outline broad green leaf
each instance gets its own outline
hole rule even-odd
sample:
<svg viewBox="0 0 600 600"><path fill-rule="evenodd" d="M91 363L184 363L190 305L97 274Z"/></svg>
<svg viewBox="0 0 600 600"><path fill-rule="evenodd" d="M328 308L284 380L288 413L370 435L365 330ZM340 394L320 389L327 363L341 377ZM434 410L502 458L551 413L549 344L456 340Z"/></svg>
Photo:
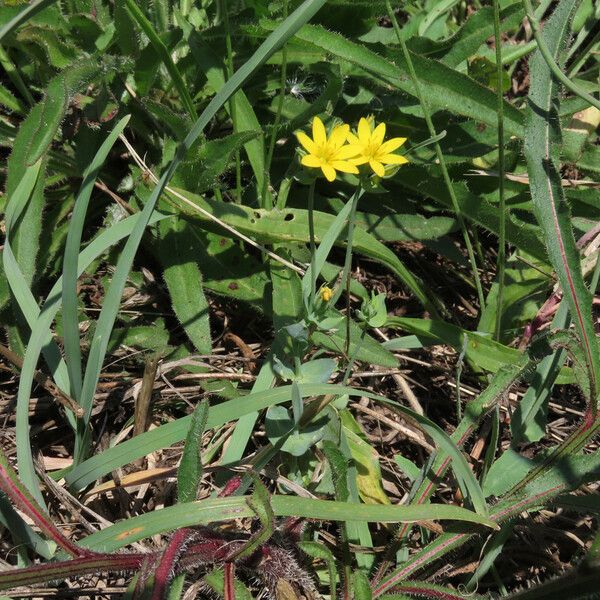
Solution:
<svg viewBox="0 0 600 600"><path fill-rule="evenodd" d="M505 364L516 364L520 360L522 353L515 349L506 346L495 341L489 337L465 330L455 325L441 321L401 317L389 317L386 324L387 327L398 328L423 338L425 343L429 342L427 338L452 346L459 352L463 349L465 335L467 336L466 357L475 365L489 371L495 372ZM393 339L385 345L390 350L394 349Z"/></svg>
<svg viewBox="0 0 600 600"><path fill-rule="evenodd" d="M182 218L177 218L163 221L159 225L160 236L157 247L158 257L163 267L163 277L168 289L175 314L197 351L201 354L210 354L212 346L209 317L209 305L204 293L202 282L202 274L196 262L197 258L195 238L191 231L192 225Z"/></svg>
<svg viewBox="0 0 600 600"><path fill-rule="evenodd" d="M32 165L45 155L64 117L73 94L86 85L102 71L98 59L85 59L73 64L50 81L45 97L34 107L19 128L8 163L8 170L6 186L7 196L11 197L22 178L28 165ZM38 252L42 213L44 202L44 177L40 177L32 194L31 199L13 235L13 251L27 282L31 287L36 271L36 257Z"/></svg>
<svg viewBox="0 0 600 600"><path fill-rule="evenodd" d="M301 282L297 273L275 261L271 261L269 268L272 285L272 297L273 325L276 332L287 326L299 321L303 315L303 310ZM280 246L279 253L283 249Z"/></svg>
<svg viewBox="0 0 600 600"><path fill-rule="evenodd" d="M452 211L452 204L447 194L447 190L441 176L435 171L414 165L406 165L402 167L402 177L398 179L398 185L420 195L428 196ZM453 185L459 206L465 218L497 235L499 231L499 218L497 208L478 195L470 191L465 182L454 182ZM530 223L512 211L510 217L506 223L506 237L507 241L543 262L547 262L546 251L542 242L542 233L539 227Z"/></svg>
<svg viewBox="0 0 600 600"><path fill-rule="evenodd" d="M265 265L241 249L237 242L228 237L203 231L195 223L191 223L191 230L195 238L195 251L203 278L204 287L218 294L244 301L267 315L271 314L268 289L269 283Z"/></svg>
<svg viewBox="0 0 600 600"><path fill-rule="evenodd" d="M21 24L26 22L39 12L48 6L52 5L57 0L33 0L4 24L0 30L0 43L3 38L18 28Z"/></svg>
<svg viewBox="0 0 600 600"><path fill-rule="evenodd" d="M194 104L187 86L182 77L178 68L173 61L172 57L168 50L139 6L132 0L125 0L125 6L131 16L140 27L149 40L152 46L165 66L171 77L174 85L178 92L182 103L189 115L193 120L197 119L197 115Z"/></svg>
<svg viewBox="0 0 600 600"><path fill-rule="evenodd" d="M375 449L366 440L358 424L352 415L345 410L341 414L342 421L346 429L345 433L357 472L357 484L360 497L365 504L390 504L390 500L383 488L381 470L379 462L379 456Z"/></svg>
<svg viewBox="0 0 600 600"><path fill-rule="evenodd" d="M224 67L222 57L218 56L202 38L202 34L193 31L188 41L191 52L200 69L205 73L211 87L217 92L222 89L225 83ZM243 91L239 91L233 97L232 102L235 103L236 127L235 131L239 134L245 132L262 132L262 127L249 100ZM265 176L265 149L263 136L254 137L245 142L245 149L256 179L257 190L262 190ZM230 111L230 103L225 108Z"/></svg>
<svg viewBox="0 0 600 600"><path fill-rule="evenodd" d="M245 145L246 146L261 135L260 131L254 130L231 134L224 138L209 141L205 143L195 152L191 151L192 158L181 166L181 171L176 174L176 180L182 180L184 187L201 194L219 184L218 178L226 171L229 166L234 153Z"/></svg>
<svg viewBox="0 0 600 600"><path fill-rule="evenodd" d="M429 104L435 109L448 110L495 127L497 123L496 112L496 97L492 91L478 84L468 77L436 61L414 54L412 58L422 85L427 87ZM357 66L383 84L394 87L414 96L415 91L402 57L396 57L395 64L363 46L354 43L340 35L315 25L307 25L296 32L296 39L321 48L335 58ZM506 132L519 137L523 136L523 119L521 113L507 102L504 107ZM275 24L263 21L261 24L268 32L274 28Z"/></svg>
<svg viewBox="0 0 600 600"><path fill-rule="evenodd" d="M274 446L284 439L281 450L297 457L304 455L309 449L314 447L324 436L327 423L327 417L318 418L302 428L302 431L297 431L297 425L295 420L287 409L281 406L273 406L268 409L265 418L265 429L269 440Z"/></svg>
<svg viewBox="0 0 600 600"><path fill-rule="evenodd" d="M18 42L36 45L41 51L41 58L48 60L51 65L58 69L63 69L72 63L77 58L77 50L74 45L67 43L60 38L56 31L45 27L29 24L18 32L16 38Z"/></svg>

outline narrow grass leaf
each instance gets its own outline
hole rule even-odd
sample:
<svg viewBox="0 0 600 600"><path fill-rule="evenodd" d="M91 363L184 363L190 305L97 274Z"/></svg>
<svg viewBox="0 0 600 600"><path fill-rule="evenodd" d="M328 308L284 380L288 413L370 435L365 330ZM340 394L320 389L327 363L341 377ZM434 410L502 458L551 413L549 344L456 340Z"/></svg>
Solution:
<svg viewBox="0 0 600 600"><path fill-rule="evenodd" d="M197 257L195 239L192 229L192 225L182 218L176 218L160 222L159 229L160 238L157 245L158 258L163 267L163 277L167 287L175 315L199 354L210 354L212 346L209 317L209 305L204 292L201 269L196 261Z"/></svg>
<svg viewBox="0 0 600 600"><path fill-rule="evenodd" d="M209 499L196 502L181 504L148 513L125 520L87 537L80 542L82 546L108 552L113 551L139 540L172 530L177 528L254 517L254 511L249 506L244 495L225 498ZM294 517L327 521L368 522L383 523L416 522L423 520L440 520L459 521L497 528L492 521L473 512L457 506L442 504L433 504L421 506L348 504L343 502L304 498L290 496L274 495L270 500L274 515L278 517Z"/></svg>
<svg viewBox="0 0 600 600"><path fill-rule="evenodd" d="M93 188L100 170L115 142L128 123L131 116L127 115L120 120L105 140L84 173L82 184L75 202L70 221L65 247L63 263L62 309L63 319L63 333L65 353L65 359L69 374L70 394L78 402L80 398L82 378L81 371L81 356L77 299L77 273L78 259L87 211Z"/></svg>
<svg viewBox="0 0 600 600"><path fill-rule="evenodd" d="M67 483L75 489L81 489L107 473L149 453L168 446L183 439L189 427L191 417L187 416L159 427L109 449L77 466L66 476ZM476 510L481 514L486 514L485 501L478 483L461 452L447 434L429 419L379 395L349 387L329 384L303 384L299 386L302 397L332 394L337 395L363 396L372 398L415 422L428 434L450 459L456 476L463 488L465 497L470 497ZM290 400L291 386L287 385L276 388L257 392L244 397L243 404L236 399L209 408L207 428L213 428L238 419L242 416Z"/></svg>
<svg viewBox="0 0 600 600"><path fill-rule="evenodd" d="M140 27L149 40L165 66L181 99L182 103L190 116L194 120L198 118L192 98L184 81L167 48L154 30L152 23L148 20L137 3L132 0L125 0L125 5L131 16Z"/></svg>

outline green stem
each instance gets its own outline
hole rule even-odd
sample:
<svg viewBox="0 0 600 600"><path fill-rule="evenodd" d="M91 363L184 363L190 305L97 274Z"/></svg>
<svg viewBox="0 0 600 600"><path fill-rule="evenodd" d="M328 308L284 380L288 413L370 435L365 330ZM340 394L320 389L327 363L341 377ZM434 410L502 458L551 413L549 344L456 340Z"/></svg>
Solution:
<svg viewBox="0 0 600 600"><path fill-rule="evenodd" d="M481 310L485 304L483 290L480 277L478 272L472 245L461 210L458 203L439 142L435 142L434 146L444 181L451 199L454 210L462 232L474 278ZM437 134L431 118L430 113L407 46L401 34L401 31L394 13L391 6L390 0L386 0L386 7L408 68L409 74L414 85L416 94L421 106L429 132L431 138L436 138Z"/></svg>
<svg viewBox="0 0 600 600"><path fill-rule="evenodd" d="M362 185L359 185L356 190L352 198L352 204L348 222L347 243L344 266L341 279L341 283L330 302L333 307L335 304L339 298L342 292L342 287L345 283L346 299L346 331L345 354L348 357L350 342L350 289L353 239L355 224L355 218L358 202L362 189Z"/></svg>
<svg viewBox="0 0 600 600"><path fill-rule="evenodd" d="M228 11L228 0L221 0L220 4L223 21L225 29L226 50L227 56L226 65L227 79L229 80L233 74L234 70L233 63L233 53L229 18ZM235 154L236 188L236 193L235 197L238 204L242 203L241 164L240 152L238 149ZM229 102L230 108L230 113L232 121L234 134L238 132L237 119L237 108L234 94Z"/></svg>
<svg viewBox="0 0 600 600"><path fill-rule="evenodd" d="M316 281L317 277L315 260L316 256L316 250L314 228L314 196L316 180L314 178L309 188L308 207L309 239L311 260L311 266L310 264L311 274L310 308L314 307L316 288Z"/></svg>
<svg viewBox="0 0 600 600"><path fill-rule="evenodd" d="M494 28L496 63L497 120L498 126L498 184L499 206L499 231L497 265L498 291L495 330L495 339L499 341L501 337L505 273L506 249L506 226L507 214L504 190L505 168L504 137L504 120L502 82L503 73L500 22L500 0L493 0L494 18Z"/></svg>
<svg viewBox="0 0 600 600"><path fill-rule="evenodd" d="M536 43L544 60L554 76L568 89L576 95L583 99L593 106L600 110L600 101L582 89L565 75L553 59L552 55L541 34L540 29L540 24L534 13L530 0L523 0L523 4L525 12L531 26Z"/></svg>
<svg viewBox="0 0 600 600"><path fill-rule="evenodd" d="M349 360L344 374L343 381L342 385L347 385L351 372L352 368L366 336L367 331L366 324L363 330L362 330L360 339L356 346L355 350ZM347 330L348 340L349 338L349 334Z"/></svg>
<svg viewBox="0 0 600 600"><path fill-rule="evenodd" d="M7 53L4 48L0 46L0 63L11 81L25 100L30 106L34 106L35 101L23 80L18 69L14 64Z"/></svg>
<svg viewBox="0 0 600 600"><path fill-rule="evenodd" d="M273 208L273 199L271 194L267 194L268 187L270 182L270 171L277 139L277 135L281 121L285 97L285 93L287 74L287 54L286 45L282 49L282 59L280 75L280 89L276 114L271 133L265 165L265 172L262 192L261 195L264 208L270 209ZM288 13L288 0L283 0L283 17L287 19Z"/></svg>

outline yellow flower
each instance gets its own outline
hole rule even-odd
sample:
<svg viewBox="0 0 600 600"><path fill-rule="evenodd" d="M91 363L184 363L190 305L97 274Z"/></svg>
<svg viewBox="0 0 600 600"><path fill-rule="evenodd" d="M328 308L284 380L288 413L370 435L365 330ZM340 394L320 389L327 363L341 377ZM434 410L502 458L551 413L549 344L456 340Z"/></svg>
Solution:
<svg viewBox="0 0 600 600"><path fill-rule="evenodd" d="M399 165L407 163L408 159L401 155L393 154L393 151L397 149L404 144L407 138L393 138L384 142L386 127L385 123L380 123L377 127L373 127L373 122L361 117L358 126L357 135L349 133L347 137L348 141L348 146L355 150L355 158L351 158L350 162L356 165L368 163L374 172L380 177L385 176L385 169L384 165Z"/></svg>
<svg viewBox="0 0 600 600"><path fill-rule="evenodd" d="M331 182L335 180L337 171L354 174L358 174L358 168L347 160L358 154L358 150L351 148L345 144L349 133L349 126L345 124L335 126L328 137L323 123L319 117L314 117L312 125L312 139L303 132L297 132L296 135L299 142L308 153L301 158L301 165L312 168L320 168L324 176Z"/></svg>
<svg viewBox="0 0 600 600"><path fill-rule="evenodd" d="M320 290L320 296L323 302L329 302L331 299L333 295L333 290L326 286L323 286Z"/></svg>

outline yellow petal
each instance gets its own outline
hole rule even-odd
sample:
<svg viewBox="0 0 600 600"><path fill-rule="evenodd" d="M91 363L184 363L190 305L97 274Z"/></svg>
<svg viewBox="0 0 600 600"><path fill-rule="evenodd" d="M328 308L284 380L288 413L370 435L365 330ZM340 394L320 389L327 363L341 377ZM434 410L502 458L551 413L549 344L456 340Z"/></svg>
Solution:
<svg viewBox="0 0 600 600"><path fill-rule="evenodd" d="M398 165L405 164L409 162L407 158L403 156L394 154L388 154L383 156L378 156L378 160L384 164L394 164Z"/></svg>
<svg viewBox="0 0 600 600"><path fill-rule="evenodd" d="M334 181L336 177L336 173L334 168L328 163L324 163L321 165L321 169L324 175L327 179L330 182Z"/></svg>
<svg viewBox="0 0 600 600"><path fill-rule="evenodd" d="M351 132L349 132L347 138L348 143L352 145L361 145L359 138L356 135Z"/></svg>
<svg viewBox="0 0 600 600"><path fill-rule="evenodd" d="M334 128L330 136L329 141L335 148L341 147L346 141L349 130L349 126L345 124L343 125L339 125Z"/></svg>
<svg viewBox="0 0 600 600"><path fill-rule="evenodd" d="M299 131L300 132L296 132L296 136L299 142L309 153L313 154L317 153L318 149L316 145L310 137L303 132Z"/></svg>
<svg viewBox="0 0 600 600"><path fill-rule="evenodd" d="M309 154L302 157L301 162L301 164L307 167L317 168L321 166L322 160L316 156L312 155Z"/></svg>
<svg viewBox="0 0 600 600"><path fill-rule="evenodd" d="M369 164L377 176L382 177L385 175L385 170L383 165L379 162L374 160L369 160Z"/></svg>
<svg viewBox="0 0 600 600"><path fill-rule="evenodd" d="M388 154L399 148L401 146L406 142L407 138L397 137L399 138L393 138L387 141L381 145L379 149L379 153Z"/></svg>
<svg viewBox="0 0 600 600"><path fill-rule="evenodd" d="M354 158L351 158L347 161L355 165L361 165L366 163L369 162L369 158L363 155L360 155Z"/></svg>
<svg viewBox="0 0 600 600"><path fill-rule="evenodd" d="M326 131L323 123L319 117L314 117L312 125L313 140L315 144L320 145L325 145L327 141L326 135Z"/></svg>
<svg viewBox="0 0 600 600"><path fill-rule="evenodd" d="M371 137L371 127L368 121L364 117L360 119L358 126L358 136L360 143L366 146L370 143Z"/></svg>
<svg viewBox="0 0 600 600"><path fill-rule="evenodd" d="M336 160L342 160L362 154L362 147L353 145L345 145L338 149L335 153L333 157Z"/></svg>
<svg viewBox="0 0 600 600"><path fill-rule="evenodd" d="M358 170L356 166L352 164L348 161L335 160L331 162L331 164L335 170L347 173L358 174Z"/></svg>
<svg viewBox="0 0 600 600"><path fill-rule="evenodd" d="M375 129L372 134L371 143L376 146L380 146L382 144L385 137L386 127L385 123L380 123Z"/></svg>

